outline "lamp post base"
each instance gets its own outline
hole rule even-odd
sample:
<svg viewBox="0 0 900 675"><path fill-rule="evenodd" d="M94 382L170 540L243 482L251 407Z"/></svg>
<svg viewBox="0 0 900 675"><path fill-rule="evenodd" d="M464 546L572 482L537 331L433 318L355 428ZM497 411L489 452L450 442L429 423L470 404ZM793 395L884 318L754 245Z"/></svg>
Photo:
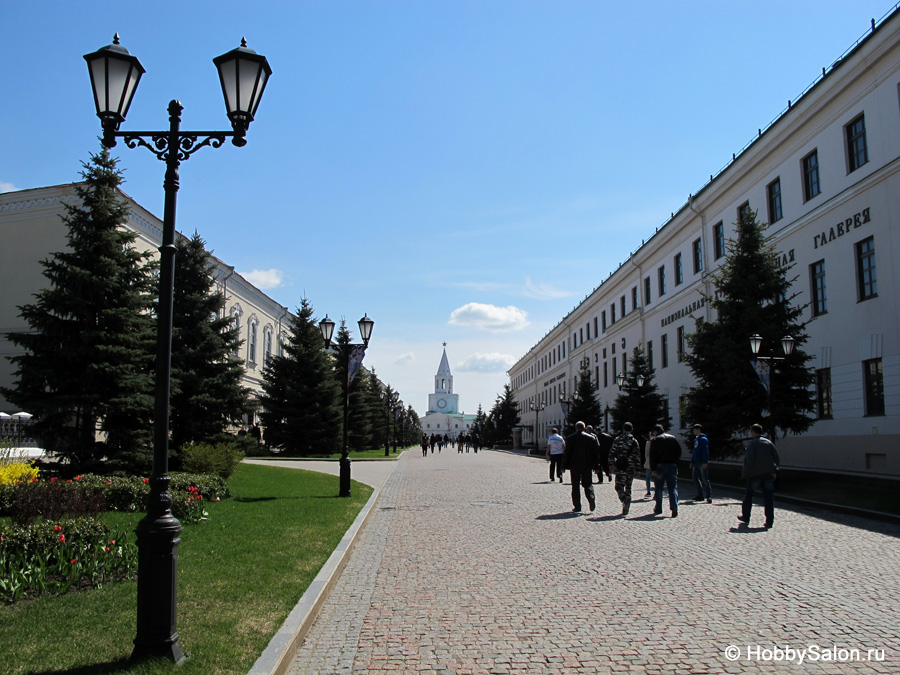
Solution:
<svg viewBox="0 0 900 675"><path fill-rule="evenodd" d="M351 478L351 461L348 456L344 455L339 459L340 469L339 497L351 497L351 492L350 484Z"/></svg>

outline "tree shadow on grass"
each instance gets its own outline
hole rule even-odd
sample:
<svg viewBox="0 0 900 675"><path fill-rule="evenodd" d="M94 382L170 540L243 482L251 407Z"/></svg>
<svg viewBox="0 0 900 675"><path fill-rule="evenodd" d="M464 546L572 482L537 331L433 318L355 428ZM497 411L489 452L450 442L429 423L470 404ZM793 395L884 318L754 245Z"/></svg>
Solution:
<svg viewBox="0 0 900 675"><path fill-rule="evenodd" d="M123 658L118 660L105 663L100 663L74 667L66 669L42 670L36 670L28 671L28 675L109 675L117 673L128 673L136 663L127 658Z"/></svg>
<svg viewBox="0 0 900 675"><path fill-rule="evenodd" d="M252 503L257 502L272 501L278 499L283 499L276 497L243 497L239 498L234 498L233 501L243 503Z"/></svg>

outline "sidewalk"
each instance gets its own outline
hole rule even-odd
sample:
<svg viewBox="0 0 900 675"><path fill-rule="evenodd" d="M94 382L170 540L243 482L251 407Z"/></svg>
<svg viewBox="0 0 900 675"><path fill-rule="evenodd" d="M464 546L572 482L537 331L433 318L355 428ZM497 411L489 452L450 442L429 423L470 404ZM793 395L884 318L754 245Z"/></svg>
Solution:
<svg viewBox="0 0 900 675"><path fill-rule="evenodd" d="M750 527L738 526L739 498L717 497L712 505L681 503L679 518L653 517L650 501L636 500L627 519L621 519L619 502L610 484L597 485L596 513L571 514L570 484L549 483L544 459L484 450L478 454L404 455L366 508L368 521L360 530L354 547L298 650L291 650L288 672L295 673L573 673L733 673L788 672L783 650L813 647L820 658L804 660L802 673L900 673L900 647L895 626L900 625L900 526L851 516L805 508L788 510L776 499L775 529L763 530L761 507L755 507ZM822 649L848 649L847 658L824 662ZM364 462L353 463L354 479L363 480ZM644 495L643 482L635 481L634 496Z"/></svg>

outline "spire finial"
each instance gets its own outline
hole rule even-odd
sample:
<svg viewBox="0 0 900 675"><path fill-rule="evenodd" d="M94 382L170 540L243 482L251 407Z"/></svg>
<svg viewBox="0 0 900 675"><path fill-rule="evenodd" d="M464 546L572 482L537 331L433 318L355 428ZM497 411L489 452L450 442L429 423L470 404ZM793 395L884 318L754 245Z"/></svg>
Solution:
<svg viewBox="0 0 900 675"><path fill-rule="evenodd" d="M115 33L113 40L113 44L116 45L120 44L119 43L120 37L118 33Z"/></svg>
<svg viewBox="0 0 900 675"><path fill-rule="evenodd" d="M247 46L247 42L245 37L242 37L241 46L241 47L245 47Z"/></svg>

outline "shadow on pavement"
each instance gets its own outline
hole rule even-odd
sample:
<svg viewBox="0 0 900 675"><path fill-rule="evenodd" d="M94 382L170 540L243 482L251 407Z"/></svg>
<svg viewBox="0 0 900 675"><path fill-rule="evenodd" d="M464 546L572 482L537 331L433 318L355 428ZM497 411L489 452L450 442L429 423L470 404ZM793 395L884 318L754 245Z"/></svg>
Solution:
<svg viewBox="0 0 900 675"><path fill-rule="evenodd" d="M553 514L549 514L538 516L535 520L553 520L575 518L580 518L583 514L580 512L576 512L569 511L560 513Z"/></svg>

